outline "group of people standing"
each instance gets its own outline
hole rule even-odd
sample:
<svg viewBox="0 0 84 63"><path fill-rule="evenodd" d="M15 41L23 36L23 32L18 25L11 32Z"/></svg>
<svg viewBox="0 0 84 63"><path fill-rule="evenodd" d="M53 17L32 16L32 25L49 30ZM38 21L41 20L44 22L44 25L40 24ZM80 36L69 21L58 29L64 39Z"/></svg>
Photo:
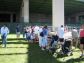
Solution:
<svg viewBox="0 0 84 63"><path fill-rule="evenodd" d="M23 28L23 32L22 32L21 32L21 27L18 23L16 26L15 33L16 31L16 38L19 39L21 34L22 33L24 34L23 35L23 39L24 37L27 41L28 39L28 43L29 41L33 42L38 40L39 41L41 41L38 39L40 39L39 35L40 37L40 32L43 32L41 31L45 29L43 28L47 29L47 26L43 27L44 26L40 26L40 27L36 25L37 26L27 26ZM5 25L3 25L0 30L1 36L3 47L6 47L7 40L7 36L9 33L9 28ZM46 34L46 29L44 33ZM47 38L47 37L46 36L46 38ZM39 44L40 44L41 43L39 43Z"/></svg>
<svg viewBox="0 0 84 63"><path fill-rule="evenodd" d="M70 30L66 25L64 28L62 24L61 27L59 27L57 31L57 35L59 36L59 40L62 48L63 44L65 46L64 44L67 43L67 45L70 44L70 47L68 47L72 50L72 47L75 46L75 50L77 48L80 43L81 56L80 54L81 57L84 56L83 48L84 46L84 26L83 24L79 30L78 31L76 27L72 27L74 28ZM73 52L74 51L72 51L72 52Z"/></svg>
<svg viewBox="0 0 84 63"><path fill-rule="evenodd" d="M55 31L53 32L56 32L59 38L59 40L61 47L62 47L65 42L67 42L71 44L70 47L72 50L72 47L74 44L76 49L78 45L79 42L80 44L80 49L82 54L80 55L83 56L84 56L83 48L84 46L84 26L83 24L79 30L79 33L78 30L77 31L76 27L73 27L72 31L71 29L70 31L66 25L65 28L62 24L61 27L57 27L59 28ZM33 26L29 27L24 27L23 34L23 39L25 36L27 40L33 40L33 42L36 38L39 42L39 45L43 51L44 50L47 49L48 45L48 38L50 31L47 26ZM7 47L6 46L7 35L9 34L9 30L7 26L5 24L3 27L2 26L0 31L1 33L2 43L5 44L3 47ZM16 33L18 39L20 36L20 26L17 24L16 29ZM75 45L74 43L75 41Z"/></svg>
<svg viewBox="0 0 84 63"><path fill-rule="evenodd" d="M26 36L26 40L28 40L30 42L37 42L35 41L39 42L39 45L42 49L43 50L47 47L48 41L47 42L48 37L47 39L49 32L48 33L48 28L45 24L45 26L39 26L35 25L37 26L27 27L24 29L24 34L22 35Z"/></svg>

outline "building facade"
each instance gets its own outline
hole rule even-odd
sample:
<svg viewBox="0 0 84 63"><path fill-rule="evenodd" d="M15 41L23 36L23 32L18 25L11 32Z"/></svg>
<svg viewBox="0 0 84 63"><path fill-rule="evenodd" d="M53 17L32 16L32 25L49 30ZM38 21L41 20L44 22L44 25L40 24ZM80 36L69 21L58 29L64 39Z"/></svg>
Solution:
<svg viewBox="0 0 84 63"><path fill-rule="evenodd" d="M82 2L77 2L73 0L74 1L70 0L0 0L0 23L32 23L30 24L35 23L42 23L40 24L45 23L51 23L49 24L53 26L53 28L55 28L61 25L70 24L83 23L84 19L84 14L83 10L84 12L83 7L83 2L81 3ZM77 10L79 8L74 7L77 5L80 7L80 10ZM74 5L71 4L75 3L74 4ZM81 4L81 8L80 6ZM76 8L76 10L74 9Z"/></svg>

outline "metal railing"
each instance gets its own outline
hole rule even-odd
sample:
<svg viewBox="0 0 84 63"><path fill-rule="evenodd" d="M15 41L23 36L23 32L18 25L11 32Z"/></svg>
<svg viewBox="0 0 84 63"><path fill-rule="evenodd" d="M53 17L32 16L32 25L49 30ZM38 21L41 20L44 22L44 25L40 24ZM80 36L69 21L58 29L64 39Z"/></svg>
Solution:
<svg viewBox="0 0 84 63"><path fill-rule="evenodd" d="M26 26L30 26L35 25L41 26L48 25L48 29L52 31L53 27L52 29L52 25L41 23L43 24L39 23L0 23L0 29L4 24L9 28L10 32L11 33L15 33L16 31L16 25L19 24L20 25L20 29L22 33L23 32L23 28ZM79 31L80 27L80 24L67 24L64 26L67 26L69 30L72 30L73 27L76 27Z"/></svg>

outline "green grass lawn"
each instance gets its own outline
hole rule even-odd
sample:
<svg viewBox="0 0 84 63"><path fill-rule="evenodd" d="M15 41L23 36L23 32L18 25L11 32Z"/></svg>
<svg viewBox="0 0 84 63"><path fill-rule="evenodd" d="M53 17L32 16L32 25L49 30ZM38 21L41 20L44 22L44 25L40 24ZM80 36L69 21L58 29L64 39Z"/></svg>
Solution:
<svg viewBox="0 0 84 63"><path fill-rule="evenodd" d="M17 40L15 35L13 34L12 34L7 37L11 39L8 40L7 47L6 48L2 48L1 41L0 42L0 63L84 63L84 58L79 58L80 56L80 50L79 49L75 50L74 49L73 56L62 56L58 55L56 58L55 56L51 54L46 51L41 51L40 46L39 48L38 43L34 43L32 44L27 42L27 41L20 39L22 40ZM22 39L22 36L21 37Z"/></svg>

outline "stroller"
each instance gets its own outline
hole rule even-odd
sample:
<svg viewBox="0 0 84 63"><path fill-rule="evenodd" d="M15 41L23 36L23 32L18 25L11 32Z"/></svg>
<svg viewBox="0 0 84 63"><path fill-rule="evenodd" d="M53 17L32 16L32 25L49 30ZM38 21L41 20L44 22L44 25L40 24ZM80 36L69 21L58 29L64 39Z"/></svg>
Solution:
<svg viewBox="0 0 84 63"><path fill-rule="evenodd" d="M65 55L69 55L67 56L72 55L72 52L70 46L71 48L71 41L73 40L69 39L66 39L68 40L65 40L64 44L62 46L62 54Z"/></svg>
<svg viewBox="0 0 84 63"><path fill-rule="evenodd" d="M50 46L49 51L49 53L50 51L53 55L55 51L56 50L58 45L58 41L59 37L56 35L52 35Z"/></svg>

